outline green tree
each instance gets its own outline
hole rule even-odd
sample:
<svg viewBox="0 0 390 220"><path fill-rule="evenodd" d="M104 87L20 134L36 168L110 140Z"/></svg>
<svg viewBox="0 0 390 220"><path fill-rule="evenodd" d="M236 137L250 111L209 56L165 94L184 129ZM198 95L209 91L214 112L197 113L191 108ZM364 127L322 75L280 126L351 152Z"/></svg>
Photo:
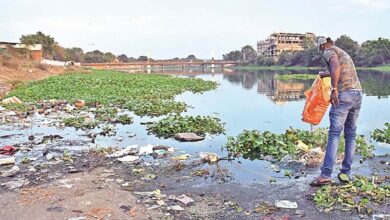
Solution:
<svg viewBox="0 0 390 220"><path fill-rule="evenodd" d="M74 47L72 48L67 48L65 49L66 55L66 59L67 61L84 62L84 57L85 55L82 49L80 48Z"/></svg>
<svg viewBox="0 0 390 220"><path fill-rule="evenodd" d="M129 62L129 59L128 58L125 54L122 54L116 58L121 62Z"/></svg>
<svg viewBox="0 0 390 220"><path fill-rule="evenodd" d="M65 48L64 48L57 43L55 43L53 47L53 49L52 56L54 60L63 61L65 61L66 57L66 53Z"/></svg>
<svg viewBox="0 0 390 220"><path fill-rule="evenodd" d="M257 56L257 54L253 47L249 45L245 45L247 46L242 47L241 51L242 57L244 61L255 61Z"/></svg>
<svg viewBox="0 0 390 220"><path fill-rule="evenodd" d="M104 53L103 60L104 58L104 62L108 62L106 63L113 62L115 60L116 56L110 52L106 52L108 53Z"/></svg>
<svg viewBox="0 0 390 220"><path fill-rule="evenodd" d="M184 59L187 60L195 60L198 59L194 56L196 55L190 55L186 58Z"/></svg>
<svg viewBox="0 0 390 220"><path fill-rule="evenodd" d="M104 57L104 53L98 50L95 50L91 52L87 52L85 55L85 57L84 59L86 63L104 63L105 61Z"/></svg>
<svg viewBox="0 0 390 220"><path fill-rule="evenodd" d="M351 57L351 58L355 60L358 54L359 46L358 42L355 41L348 36L347 35L343 35L336 39L335 44L335 45L339 47L348 53Z"/></svg>
<svg viewBox="0 0 390 220"><path fill-rule="evenodd" d="M49 35L46 35L39 31L35 34L25 35L21 35L20 42L27 45L41 44L43 49L43 54L45 58L51 58L54 56L53 55L55 44L54 38Z"/></svg>
<svg viewBox="0 0 390 220"><path fill-rule="evenodd" d="M239 61L242 57L241 51L237 50L233 51L232 51L227 54L223 55L223 60L232 61Z"/></svg>
<svg viewBox="0 0 390 220"><path fill-rule="evenodd" d="M146 56L138 56L140 57L136 60L139 61L148 61L148 57Z"/></svg>
<svg viewBox="0 0 390 220"><path fill-rule="evenodd" d="M370 40L363 43L361 47L362 52L363 56L367 59L367 64L371 66L389 64L390 62L390 43L389 39L382 38L378 38L378 40Z"/></svg>

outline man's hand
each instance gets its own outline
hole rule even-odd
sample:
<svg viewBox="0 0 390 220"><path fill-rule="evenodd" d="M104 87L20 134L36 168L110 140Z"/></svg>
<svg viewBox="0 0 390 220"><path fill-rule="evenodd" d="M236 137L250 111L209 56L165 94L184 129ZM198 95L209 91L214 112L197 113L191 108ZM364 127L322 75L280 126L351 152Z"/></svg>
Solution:
<svg viewBox="0 0 390 220"><path fill-rule="evenodd" d="M337 90L332 90L330 98L331 104L334 106L332 107L337 107L339 105L338 92Z"/></svg>
<svg viewBox="0 0 390 220"><path fill-rule="evenodd" d="M319 76L322 78L331 76L329 75L331 74L324 72L326 71L319 71Z"/></svg>

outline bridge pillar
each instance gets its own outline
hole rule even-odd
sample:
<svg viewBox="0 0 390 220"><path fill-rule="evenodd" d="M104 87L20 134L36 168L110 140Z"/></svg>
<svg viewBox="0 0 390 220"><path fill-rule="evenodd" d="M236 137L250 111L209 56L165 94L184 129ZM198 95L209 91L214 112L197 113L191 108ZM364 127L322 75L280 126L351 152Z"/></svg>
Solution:
<svg viewBox="0 0 390 220"><path fill-rule="evenodd" d="M221 68L223 72L224 70L224 64L221 64Z"/></svg>
<svg viewBox="0 0 390 220"><path fill-rule="evenodd" d="M184 65L182 65L182 69L184 73L186 69L186 66Z"/></svg>
<svg viewBox="0 0 390 220"><path fill-rule="evenodd" d="M162 73L166 72L165 71L164 64L162 64Z"/></svg>

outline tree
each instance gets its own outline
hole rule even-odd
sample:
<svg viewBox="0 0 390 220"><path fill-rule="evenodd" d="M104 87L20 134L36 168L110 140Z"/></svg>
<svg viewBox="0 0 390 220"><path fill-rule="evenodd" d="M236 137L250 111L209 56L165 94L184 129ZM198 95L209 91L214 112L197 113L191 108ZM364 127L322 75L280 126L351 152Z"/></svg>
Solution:
<svg viewBox="0 0 390 220"><path fill-rule="evenodd" d="M138 56L140 57L136 60L139 61L148 61L148 57L146 56Z"/></svg>
<svg viewBox="0 0 390 220"><path fill-rule="evenodd" d="M306 49L314 48L315 47L315 43L313 38L306 37L303 39L302 46L305 50Z"/></svg>
<svg viewBox="0 0 390 220"><path fill-rule="evenodd" d="M95 50L91 52L87 52L85 55L85 62L88 63L104 63L105 61L104 57L104 53L98 50Z"/></svg>
<svg viewBox="0 0 390 220"><path fill-rule="evenodd" d="M247 45L243 47L242 47L241 51L242 57L244 61L255 61L257 56L257 54L255 50L254 50L252 46L248 45Z"/></svg>
<svg viewBox="0 0 390 220"><path fill-rule="evenodd" d="M378 38L378 40L370 40L363 43L361 47L362 52L363 56L367 59L367 64L371 66L389 64L390 62L390 43L389 39L382 38Z"/></svg>
<svg viewBox="0 0 390 220"><path fill-rule="evenodd" d="M84 62L84 57L85 55L82 49L80 48L74 47L72 48L66 48L65 51L66 55L66 59L67 61Z"/></svg>
<svg viewBox="0 0 390 220"><path fill-rule="evenodd" d="M187 60L194 60L198 59L194 56L196 55L188 55L188 57L184 59Z"/></svg>
<svg viewBox="0 0 390 220"><path fill-rule="evenodd" d="M108 62L113 62L115 60L116 56L110 52L106 52L108 53L105 53L103 57L104 61L105 62L110 63Z"/></svg>
<svg viewBox="0 0 390 220"><path fill-rule="evenodd" d="M21 36L20 41L22 44L31 45L37 44L41 44L43 49L43 54L45 58L52 58L53 54L55 48L54 47L55 43L54 38L49 35L46 35L39 31L36 34L24 35Z"/></svg>
<svg viewBox="0 0 390 220"><path fill-rule="evenodd" d="M53 51L52 56L54 60L63 61L65 61L66 57L66 53L65 48L64 48L57 43L55 43L53 47Z"/></svg>
<svg viewBox="0 0 390 220"><path fill-rule="evenodd" d="M223 60L232 61L238 61L240 60L242 56L241 51L235 50L236 51L232 51L227 54L223 55Z"/></svg>
<svg viewBox="0 0 390 220"><path fill-rule="evenodd" d="M345 51L350 55L352 59L355 59L357 56L359 48L359 43L353 40L348 36L347 35L343 35L336 39L335 44L335 45L339 47Z"/></svg>
<svg viewBox="0 0 390 220"><path fill-rule="evenodd" d="M121 62L129 62L129 59L128 58L125 54L122 54L116 58Z"/></svg>

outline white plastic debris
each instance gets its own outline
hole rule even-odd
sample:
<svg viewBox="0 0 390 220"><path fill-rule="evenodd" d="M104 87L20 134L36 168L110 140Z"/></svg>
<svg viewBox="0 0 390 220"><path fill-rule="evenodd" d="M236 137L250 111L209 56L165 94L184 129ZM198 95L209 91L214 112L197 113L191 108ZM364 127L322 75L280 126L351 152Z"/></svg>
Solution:
<svg viewBox="0 0 390 220"><path fill-rule="evenodd" d="M276 207L281 208L292 209L296 209L298 208L298 204L296 202L292 202L287 200L276 200L274 204Z"/></svg>
<svg viewBox="0 0 390 220"><path fill-rule="evenodd" d="M177 197L175 197L175 200L180 202L186 206L194 202L194 200L193 199L189 197L184 194L181 195Z"/></svg>
<svg viewBox="0 0 390 220"><path fill-rule="evenodd" d="M12 97L10 97L2 100L2 103L5 104L22 104L23 102L18 98L14 96Z"/></svg>
<svg viewBox="0 0 390 220"><path fill-rule="evenodd" d="M139 151L139 155L141 156L142 155L148 155L153 154L153 145L149 144L146 146L142 146Z"/></svg>
<svg viewBox="0 0 390 220"><path fill-rule="evenodd" d="M130 154L131 153L135 151L138 146L139 145L130 145L125 148L108 155L105 157L112 158L119 157Z"/></svg>
<svg viewBox="0 0 390 220"><path fill-rule="evenodd" d="M120 158L118 158L118 161L126 163L131 163L136 161L140 159L139 158L138 156L128 155Z"/></svg>
<svg viewBox="0 0 390 220"><path fill-rule="evenodd" d="M15 157L9 156L1 156L0 159L0 165L15 164Z"/></svg>
<svg viewBox="0 0 390 220"><path fill-rule="evenodd" d="M4 177L14 176L20 169L17 165L14 165L14 166L9 169L10 170L4 171L2 172L1 176Z"/></svg>
<svg viewBox="0 0 390 220"><path fill-rule="evenodd" d="M206 162L217 162L219 158L219 157L216 153L204 152L200 152L199 155L202 160Z"/></svg>

